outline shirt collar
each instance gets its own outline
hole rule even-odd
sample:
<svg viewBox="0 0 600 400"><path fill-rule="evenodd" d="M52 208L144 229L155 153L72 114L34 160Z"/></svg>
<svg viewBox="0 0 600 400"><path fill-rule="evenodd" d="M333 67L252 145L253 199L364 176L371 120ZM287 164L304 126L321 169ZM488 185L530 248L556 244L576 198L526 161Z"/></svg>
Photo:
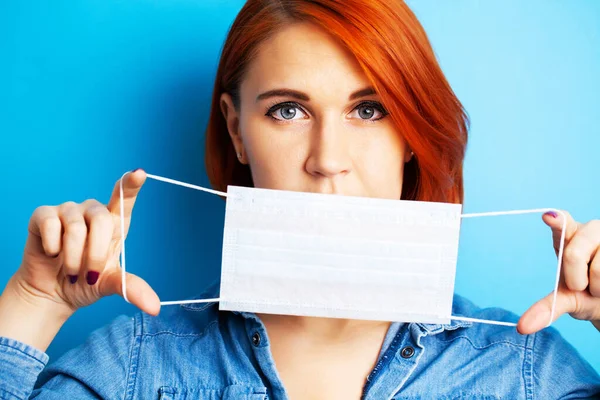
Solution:
<svg viewBox="0 0 600 400"><path fill-rule="evenodd" d="M472 326L473 323L469 321L457 320L451 320L449 324L436 324L416 323L421 329L429 335L434 335L446 331L452 331L461 328L466 328Z"/></svg>
<svg viewBox="0 0 600 400"><path fill-rule="evenodd" d="M411 325L418 326L421 331L427 335L433 335L441 333L445 331L451 331L472 326L474 324L469 321L451 319L449 324L444 324L411 323ZM193 299L212 298L218 297L219 296L214 294L219 292L218 280L211 284L207 290L203 294L193 297ZM188 310L197 311L202 310L218 304L217 302L210 302L208 303L193 303L183 304L180 306ZM250 312L232 311L233 314L238 315L246 319L251 319L259 322L258 316L254 313ZM453 307L453 315L462 316L460 312Z"/></svg>
<svg viewBox="0 0 600 400"><path fill-rule="evenodd" d="M421 331L427 335L435 335L447 331L451 331L472 326L473 323L469 321L457 320L451 320L449 324L438 324L416 323L411 323L411 325L417 326ZM208 303L190 303L181 305L183 308L194 311L200 311L213 306L217 306L218 302L210 302ZM257 322L261 322L256 314L252 312L234 311L230 311L233 315L238 315L245 319L253 320Z"/></svg>

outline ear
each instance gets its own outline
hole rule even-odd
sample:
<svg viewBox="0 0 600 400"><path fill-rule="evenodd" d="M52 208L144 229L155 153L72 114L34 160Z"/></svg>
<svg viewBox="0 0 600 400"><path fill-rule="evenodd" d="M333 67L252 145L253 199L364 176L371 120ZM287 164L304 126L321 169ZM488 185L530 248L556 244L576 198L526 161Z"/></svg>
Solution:
<svg viewBox="0 0 600 400"><path fill-rule="evenodd" d="M414 155L412 151L408 148L405 151L404 163L406 163L410 161Z"/></svg>
<svg viewBox="0 0 600 400"><path fill-rule="evenodd" d="M241 155L238 158L242 164L246 164L246 157L243 145L240 129L240 118L238 110L235 109L231 95L228 93L222 93L220 99L220 108L225 119L229 135L231 139L237 155Z"/></svg>

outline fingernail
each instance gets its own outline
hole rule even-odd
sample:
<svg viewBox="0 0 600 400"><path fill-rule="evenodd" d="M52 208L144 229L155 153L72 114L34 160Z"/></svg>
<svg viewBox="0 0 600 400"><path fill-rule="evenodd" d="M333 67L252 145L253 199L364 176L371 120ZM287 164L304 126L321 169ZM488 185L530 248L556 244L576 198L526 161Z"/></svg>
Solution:
<svg viewBox="0 0 600 400"><path fill-rule="evenodd" d="M70 283L72 284L76 283L77 279L78 281L78 276L76 275L68 275Z"/></svg>
<svg viewBox="0 0 600 400"><path fill-rule="evenodd" d="M138 171L142 170L142 168L137 168L131 172L134 173Z"/></svg>
<svg viewBox="0 0 600 400"><path fill-rule="evenodd" d="M97 281L99 276L99 272L93 271L89 271L86 276L87 283L90 285L94 285Z"/></svg>
<svg viewBox="0 0 600 400"><path fill-rule="evenodd" d="M550 217L557 218L558 214L554 211L548 211L550 212L546 212L545 215L552 216Z"/></svg>

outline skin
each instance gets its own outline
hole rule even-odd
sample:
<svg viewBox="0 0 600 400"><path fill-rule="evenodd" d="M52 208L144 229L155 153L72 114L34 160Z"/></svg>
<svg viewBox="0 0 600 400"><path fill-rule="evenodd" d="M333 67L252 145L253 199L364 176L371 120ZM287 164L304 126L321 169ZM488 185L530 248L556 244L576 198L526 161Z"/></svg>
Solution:
<svg viewBox="0 0 600 400"><path fill-rule="evenodd" d="M401 197L403 165L411 158L410 151L389 120L370 107L357 107L364 101L379 101L375 94L349 101L350 94L369 85L353 58L325 33L313 25L298 24L290 26L262 44L259 54L250 66L241 86L241 108L236 111L228 94L221 95L221 106L233 144L241 155L240 162L250 166L256 187L396 199ZM0 336L10 337L45 351L65 321L78 309L111 294L122 295L120 269L119 181L107 206L93 199L80 203L69 202L56 206L41 206L32 214L21 266L11 278L0 297ZM388 323L270 315L262 315L272 346L273 356L285 386L292 398L359 398L361 388L377 357ZM565 248L554 321L566 312L575 318L590 321L600 329L600 220L578 223L564 210L562 215L544 215L542 219L551 229L555 251L559 248L563 218L566 219ZM128 296L130 301L146 313L157 315L160 309L159 298L147 283L135 275L128 274ZM544 329L550 319L551 294L535 304L521 317L517 330L525 335ZM126 232L129 226L136 198L146 178L145 171L137 170L123 177ZM303 91L311 100L297 100L288 94L256 102L257 96L267 91L282 88ZM286 101L297 101L298 109L281 109L273 113L275 118L292 117L293 121L278 122L265 115L268 107ZM100 272L97 281L85 281L89 271ZM78 281L71 283L68 275L76 276ZM379 119L373 123L364 119Z"/></svg>

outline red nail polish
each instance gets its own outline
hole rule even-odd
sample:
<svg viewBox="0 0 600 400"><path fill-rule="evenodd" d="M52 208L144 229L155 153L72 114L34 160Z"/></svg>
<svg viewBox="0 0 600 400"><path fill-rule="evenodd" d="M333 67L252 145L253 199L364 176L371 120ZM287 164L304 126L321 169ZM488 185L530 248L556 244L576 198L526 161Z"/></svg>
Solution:
<svg viewBox="0 0 600 400"><path fill-rule="evenodd" d="M78 276L76 275L68 275L70 283L72 284L76 283L77 279L78 281Z"/></svg>
<svg viewBox="0 0 600 400"><path fill-rule="evenodd" d="M99 272L93 271L89 271L86 276L87 283L90 285L94 285L97 281L99 276Z"/></svg>
<svg viewBox="0 0 600 400"><path fill-rule="evenodd" d="M546 213L544 214L552 217L555 218L559 217L558 216L558 214L557 213L553 211L550 211Z"/></svg>

